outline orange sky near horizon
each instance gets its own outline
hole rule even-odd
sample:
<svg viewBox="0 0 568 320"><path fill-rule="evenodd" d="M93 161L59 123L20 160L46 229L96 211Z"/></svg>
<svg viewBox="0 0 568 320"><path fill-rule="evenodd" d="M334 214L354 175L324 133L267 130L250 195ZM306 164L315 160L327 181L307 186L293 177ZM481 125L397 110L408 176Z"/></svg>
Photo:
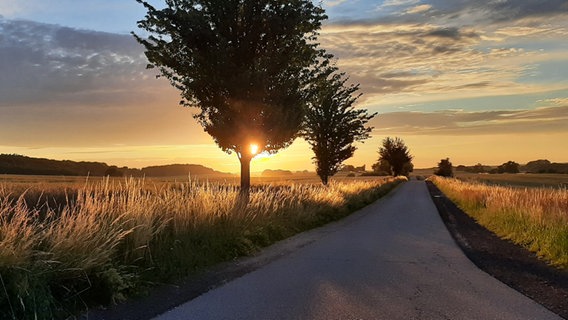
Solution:
<svg viewBox="0 0 568 320"><path fill-rule="evenodd" d="M449 158L454 165L498 165L511 160L522 164L532 160L547 159L553 162L568 162L568 3L560 0L552 0L537 8L529 0L509 1L480 0L472 7L466 2L444 1L387 0L335 1L324 0L323 4L330 18L323 26L320 37L321 46L338 57L337 66L349 75L352 82L361 84L361 97L356 105L379 115L369 123L375 128L370 139L357 145L358 151L345 164L370 167L378 158L377 151L385 137L401 137L414 157L415 168L434 168L441 159ZM142 47L127 33L144 13L135 1L117 0L103 5L94 0L75 1L62 0L66 5L47 6L40 0L29 0L26 6L14 1L0 4L0 42L0 153L64 160L93 161L134 168L178 163L201 164L219 171L237 173L240 168L237 156L223 153L192 117L193 110L178 106L179 94L165 79L155 79L156 70L147 70ZM252 161L251 172L273 169L314 171L313 154L305 141L298 139L289 148L271 156L259 156ZM94 8L88 19L77 19L75 12L88 3ZM115 16L110 22L106 18L109 11Z"/></svg>

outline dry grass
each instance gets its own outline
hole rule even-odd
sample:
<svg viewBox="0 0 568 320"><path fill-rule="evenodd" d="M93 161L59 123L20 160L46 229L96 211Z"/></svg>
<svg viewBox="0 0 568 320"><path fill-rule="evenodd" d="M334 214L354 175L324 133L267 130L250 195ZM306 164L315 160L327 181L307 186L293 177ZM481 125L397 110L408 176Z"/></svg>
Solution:
<svg viewBox="0 0 568 320"><path fill-rule="evenodd" d="M455 177L462 180L476 182L481 182L487 184L506 186L523 187L531 187L542 188L540 187L563 189L568 188L568 174L527 174L523 173L515 174L480 174L463 172L455 171Z"/></svg>
<svg viewBox="0 0 568 320"><path fill-rule="evenodd" d="M498 186L491 186L480 183L433 177L434 182L444 193L481 224L501 237L509 239L526 247L554 265L568 269L568 192L566 188L561 189L541 188L517 188Z"/></svg>
<svg viewBox="0 0 568 320"><path fill-rule="evenodd" d="M239 203L239 193L237 187L217 183L177 182L162 182L134 179L39 183L0 183L0 298L0 318L64 318L70 315L66 310L80 309L87 305L111 303L137 293L151 282L166 281L184 276L213 264L253 252L273 242L340 217L375 200L403 180L391 178L331 183L329 187L311 184L280 184L257 186L251 191L249 204L245 206Z"/></svg>

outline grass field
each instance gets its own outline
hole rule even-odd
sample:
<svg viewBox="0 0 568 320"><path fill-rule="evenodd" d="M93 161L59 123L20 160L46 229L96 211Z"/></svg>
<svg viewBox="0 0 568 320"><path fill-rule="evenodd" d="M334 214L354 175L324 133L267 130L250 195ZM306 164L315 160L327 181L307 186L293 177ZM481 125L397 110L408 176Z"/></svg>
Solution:
<svg viewBox="0 0 568 320"><path fill-rule="evenodd" d="M239 190L232 181L221 182L168 179L120 179L12 176L2 176L0 182L0 319L49 319L66 318L89 306L112 303L143 292L157 283L172 281L196 272L214 264L254 252L260 248L297 233L340 218L370 203L385 194L404 179L384 178L342 178L325 188L313 178L295 182L275 181L269 184L253 184L248 205L239 202Z"/></svg>
<svg viewBox="0 0 568 320"><path fill-rule="evenodd" d="M568 174L526 174L522 173L518 174L480 174L461 172L457 172L455 176L461 180L475 182L482 182L486 184L507 186L520 187L545 187L562 189L563 188L568 188Z"/></svg>
<svg viewBox="0 0 568 320"><path fill-rule="evenodd" d="M432 181L452 200L479 223L503 238L509 239L516 243L521 245L536 253L551 264L564 269L568 269L568 188L524 188L489 185L475 181L467 181L435 177L431 177Z"/></svg>
<svg viewBox="0 0 568 320"><path fill-rule="evenodd" d="M528 174L524 173L514 174L499 174L471 173L453 170L455 178L466 181L475 182L481 182L490 185L496 185L516 187L534 187L538 188L543 187L556 188L560 189L564 188L568 188L568 174ZM427 177L433 175L435 169L415 169L411 176L418 176Z"/></svg>

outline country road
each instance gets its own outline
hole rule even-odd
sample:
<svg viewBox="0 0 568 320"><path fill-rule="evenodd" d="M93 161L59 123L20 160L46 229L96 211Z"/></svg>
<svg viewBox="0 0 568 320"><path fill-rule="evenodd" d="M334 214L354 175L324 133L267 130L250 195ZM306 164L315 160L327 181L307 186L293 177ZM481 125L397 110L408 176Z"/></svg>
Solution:
<svg viewBox="0 0 568 320"><path fill-rule="evenodd" d="M254 271L227 283L155 318L161 320L187 319L433 319L561 319L553 313L481 271L470 262L459 249L445 228L431 200L424 181L411 181L396 189L391 195L365 208L341 226L317 240Z"/></svg>

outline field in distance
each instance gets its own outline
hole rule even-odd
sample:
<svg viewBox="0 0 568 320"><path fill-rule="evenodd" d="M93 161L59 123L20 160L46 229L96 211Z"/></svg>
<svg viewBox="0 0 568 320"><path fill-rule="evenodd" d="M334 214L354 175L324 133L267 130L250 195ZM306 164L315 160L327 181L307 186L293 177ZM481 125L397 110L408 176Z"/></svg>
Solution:
<svg viewBox="0 0 568 320"><path fill-rule="evenodd" d="M519 187L530 187L563 188L568 188L568 174L526 173L509 174L507 173L499 174L477 173L472 173L454 170L454 177L464 181L481 182L485 184ZM428 169L415 169L411 176L422 177L427 177L432 175L435 170L433 167Z"/></svg>
<svg viewBox="0 0 568 320"><path fill-rule="evenodd" d="M79 185L88 182L97 182L108 178L107 177L93 176L64 176L42 175L26 175L0 174L0 184L4 183L25 185L44 184L64 184ZM267 177L260 174L252 174L251 179L251 185L282 184L290 183L303 184L317 184L321 182L315 172L309 172L305 173L294 173L294 174L280 177L272 176ZM240 180L239 175L230 176L208 175L188 175L186 176L158 177L146 177L145 180L155 182L206 182L217 183L234 186L239 186ZM330 179L333 181L371 181L376 180L381 177L348 176L347 172L340 172ZM123 181L130 177L109 177L110 181Z"/></svg>

